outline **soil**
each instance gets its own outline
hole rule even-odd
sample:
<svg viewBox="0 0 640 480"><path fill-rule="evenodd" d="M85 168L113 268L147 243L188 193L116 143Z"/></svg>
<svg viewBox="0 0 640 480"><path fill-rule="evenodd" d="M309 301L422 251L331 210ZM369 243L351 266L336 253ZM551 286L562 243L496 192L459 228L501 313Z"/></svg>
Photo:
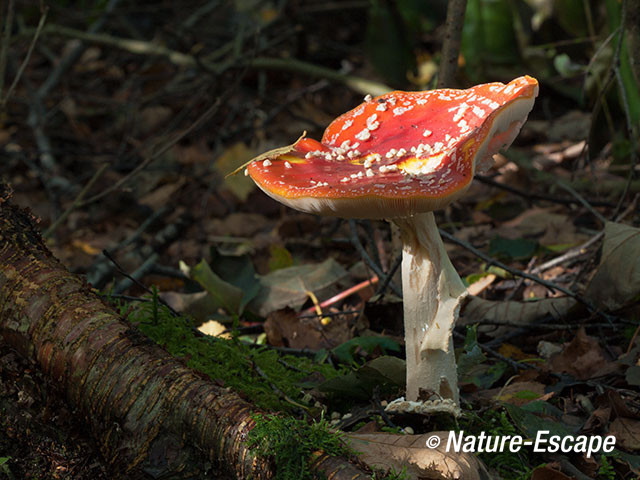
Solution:
<svg viewBox="0 0 640 480"><path fill-rule="evenodd" d="M61 396L54 385L36 367L0 341L0 479L19 480L69 479L78 480L104 480L118 478L130 480L146 480L152 478L141 472L121 472L117 465L111 465L102 458L97 445L87 430L86 424L71 408Z"/></svg>

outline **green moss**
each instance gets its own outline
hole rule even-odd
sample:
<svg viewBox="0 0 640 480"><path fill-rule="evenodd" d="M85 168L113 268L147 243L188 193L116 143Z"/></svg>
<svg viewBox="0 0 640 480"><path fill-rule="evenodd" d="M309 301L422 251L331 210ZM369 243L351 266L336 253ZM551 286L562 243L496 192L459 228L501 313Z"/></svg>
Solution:
<svg viewBox="0 0 640 480"><path fill-rule="evenodd" d="M309 423L290 417L274 415L254 415L256 425L249 434L248 446L254 448L258 456L271 458L276 469L276 479L281 480L305 480L315 478L309 467L309 462L314 452L322 451L328 454L338 456L347 456L352 454L351 450L345 445L340 434L329 432L328 423L323 419L318 422Z"/></svg>
<svg viewBox="0 0 640 480"><path fill-rule="evenodd" d="M484 412L480 415L469 410L459 419L456 431L464 430L465 435L478 435L484 431L487 436L513 436L521 433L512 422L507 414L502 408L496 408ZM525 480L530 478L532 472L530 455L526 448L514 453L507 449L503 452L491 453L479 453L478 456L487 466L496 470L502 478L513 480Z"/></svg>
<svg viewBox="0 0 640 480"><path fill-rule="evenodd" d="M121 311L130 323L138 327L140 331L165 348L173 355L184 359L189 367L206 374L213 380L242 394L257 407L267 410L292 411L301 407L307 407L304 397L303 386L314 387L314 382L307 381L313 377L328 379L341 373L329 365L316 363L309 358L284 355L267 347L253 348L235 339L225 339L199 335L195 332L189 319L175 316L156 301L152 301L121 306Z"/></svg>

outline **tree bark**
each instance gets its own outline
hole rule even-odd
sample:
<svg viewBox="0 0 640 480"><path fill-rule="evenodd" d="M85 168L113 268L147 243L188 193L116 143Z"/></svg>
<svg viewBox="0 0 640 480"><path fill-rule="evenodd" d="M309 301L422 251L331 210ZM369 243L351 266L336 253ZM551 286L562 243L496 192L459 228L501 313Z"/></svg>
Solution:
<svg viewBox="0 0 640 480"><path fill-rule="evenodd" d="M106 460L123 472L140 469L155 477L174 478L202 474L208 468L228 477L261 479L274 478L274 464L259 459L246 447L245 440L254 424L250 414L259 410L230 390L217 386L207 378L191 370L131 327L79 277L68 272L46 247L34 225L34 217L9 203L6 188L0 186L0 339L34 362L56 382L70 404L90 427ZM360 479L369 477L363 470L343 459L318 452L313 461L315 470L335 479Z"/></svg>

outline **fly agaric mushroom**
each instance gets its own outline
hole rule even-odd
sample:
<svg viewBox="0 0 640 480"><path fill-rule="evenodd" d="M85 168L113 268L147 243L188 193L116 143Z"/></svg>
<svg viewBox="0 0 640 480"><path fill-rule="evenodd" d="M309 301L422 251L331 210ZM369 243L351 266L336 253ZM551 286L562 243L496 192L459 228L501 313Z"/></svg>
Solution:
<svg viewBox="0 0 640 480"><path fill-rule="evenodd" d="M459 396L452 333L466 289L448 257L436 226L433 211L444 207L461 196L472 181L476 168L488 162L498 150L508 147L517 135L533 106L538 90L538 81L525 75L506 84L498 83L482 84L466 90L446 89L416 92L396 91L374 98L367 96L364 103L336 119L325 131L321 142L302 137L293 145L268 152L253 160L245 171L265 193L282 203L300 211L349 218L390 219L399 227L403 244L402 272L407 378L406 396L389 404L388 410L422 413L441 411L459 414Z"/></svg>

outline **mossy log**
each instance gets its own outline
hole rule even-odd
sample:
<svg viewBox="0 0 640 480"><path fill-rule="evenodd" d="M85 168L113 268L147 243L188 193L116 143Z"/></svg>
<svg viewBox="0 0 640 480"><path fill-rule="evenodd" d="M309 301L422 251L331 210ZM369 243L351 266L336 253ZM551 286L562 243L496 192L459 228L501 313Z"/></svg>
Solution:
<svg viewBox="0 0 640 480"><path fill-rule="evenodd" d="M69 403L88 425L106 460L121 472L141 470L155 477L174 478L201 475L208 469L219 477L266 479L275 477L273 462L258 459L246 446L245 439L254 424L251 415L259 410L233 392L190 369L131 327L79 277L68 272L45 246L30 214L10 203L6 187L0 186L0 339L34 362L54 381ZM343 458L337 458L318 452L313 461L313 469L332 479L361 479L370 477L361 468Z"/></svg>

